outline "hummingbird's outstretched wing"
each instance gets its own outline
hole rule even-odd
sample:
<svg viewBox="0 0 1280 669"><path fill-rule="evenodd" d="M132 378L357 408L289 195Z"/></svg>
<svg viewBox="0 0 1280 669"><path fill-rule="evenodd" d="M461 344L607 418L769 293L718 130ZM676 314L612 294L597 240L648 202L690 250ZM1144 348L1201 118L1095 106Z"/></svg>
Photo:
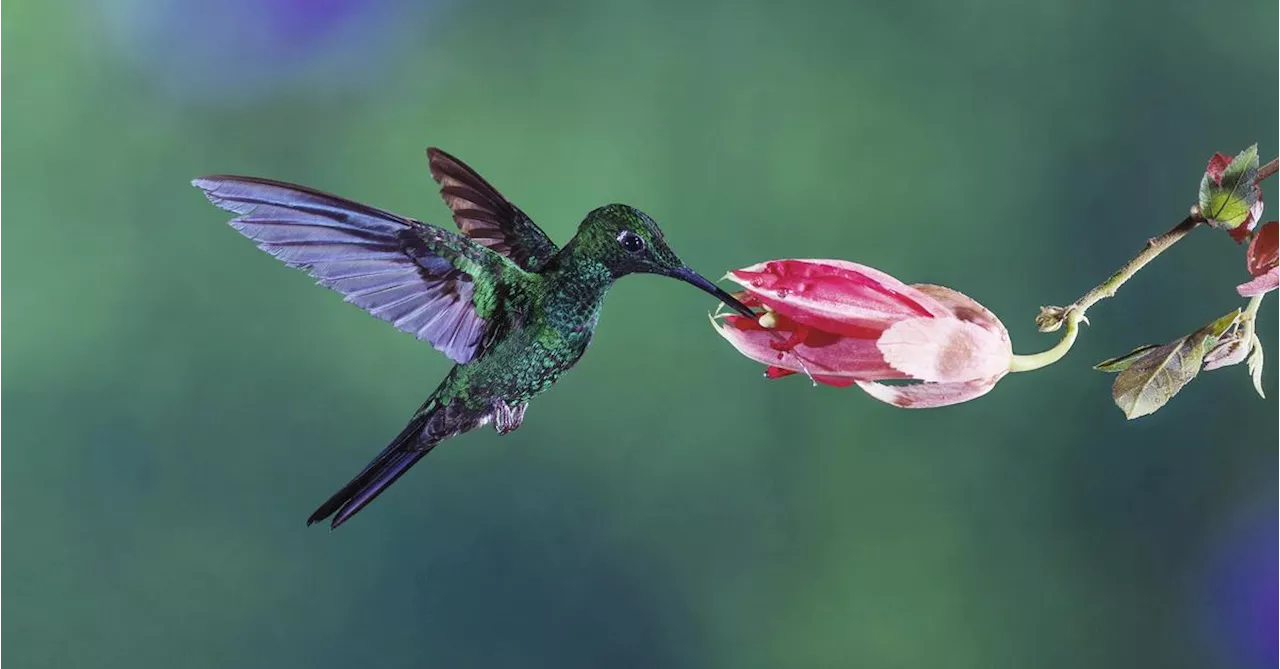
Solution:
<svg viewBox="0 0 1280 669"><path fill-rule="evenodd" d="M239 215L230 224L264 250L291 266L305 270L321 284L343 294L347 301L431 344L460 364L472 360L501 320L499 291L493 290L506 271L519 271L509 260L455 233L306 187L263 179L235 176L209 176L192 181L215 206Z"/></svg>
<svg viewBox="0 0 1280 669"><path fill-rule="evenodd" d="M557 254L558 248L530 218L504 197L490 184L462 161L437 148L428 148L431 177L441 186L441 195L452 211L455 222L467 236L501 254L509 257L524 270L536 272Z"/></svg>

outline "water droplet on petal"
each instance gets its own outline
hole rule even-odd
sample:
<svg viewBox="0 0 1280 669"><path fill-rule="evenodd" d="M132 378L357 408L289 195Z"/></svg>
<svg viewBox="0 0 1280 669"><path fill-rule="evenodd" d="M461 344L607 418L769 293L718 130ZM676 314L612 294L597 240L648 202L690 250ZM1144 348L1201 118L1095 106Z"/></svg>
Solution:
<svg viewBox="0 0 1280 669"><path fill-rule="evenodd" d="M790 290L786 288L779 288L777 291L777 295L780 299L784 299L788 297Z"/></svg>

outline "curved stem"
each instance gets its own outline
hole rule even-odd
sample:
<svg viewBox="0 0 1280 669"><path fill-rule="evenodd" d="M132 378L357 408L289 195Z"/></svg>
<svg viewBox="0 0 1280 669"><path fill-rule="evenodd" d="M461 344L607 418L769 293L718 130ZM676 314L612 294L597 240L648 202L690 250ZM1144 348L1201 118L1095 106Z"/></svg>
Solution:
<svg viewBox="0 0 1280 669"><path fill-rule="evenodd" d="M1114 296L1118 289L1149 263L1205 221L1197 206L1188 216L1168 231L1157 237L1149 239L1143 249L1119 270L1067 307L1063 308L1053 307L1045 308L1037 321L1042 332L1054 331L1066 325L1060 342L1050 349L1036 354L1011 356L1010 372L1032 371L1052 364L1064 357L1074 344L1078 334L1079 323L1088 323L1085 313L1096 303ZM1272 159L1258 169L1254 183L1259 184L1277 173L1280 168L1280 160ZM1262 300L1260 296L1251 299L1246 314L1250 323Z"/></svg>
<svg viewBox="0 0 1280 669"><path fill-rule="evenodd" d="M1074 344L1077 337L1080 322L1087 322L1086 313L1089 308L1098 302L1113 296L1119 288L1159 255L1183 238L1203 222L1202 218L1193 213L1173 228L1158 237L1149 239L1143 249L1119 270L1066 308L1061 309L1060 320L1051 320L1041 325L1042 330L1051 331L1065 325L1065 330L1061 339L1055 346L1044 352L1028 355L1013 355L1009 371L1020 372L1036 370L1054 363L1064 357Z"/></svg>
<svg viewBox="0 0 1280 669"><path fill-rule="evenodd" d="M1069 311L1065 318L1065 329L1061 340L1052 348L1036 354L1012 356L1009 371L1014 372L1023 372L1036 370L1055 363L1066 355L1074 344L1077 336L1080 322L1083 318L1083 313L1079 311Z"/></svg>

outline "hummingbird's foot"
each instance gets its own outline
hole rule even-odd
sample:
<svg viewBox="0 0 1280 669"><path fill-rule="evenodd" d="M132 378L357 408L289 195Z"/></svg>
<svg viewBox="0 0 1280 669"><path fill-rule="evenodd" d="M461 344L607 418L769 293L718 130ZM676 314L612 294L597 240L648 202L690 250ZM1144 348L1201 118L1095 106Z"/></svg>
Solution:
<svg viewBox="0 0 1280 669"><path fill-rule="evenodd" d="M527 403L513 406L501 400L495 400L493 412L494 425L495 429L500 435L504 435L518 428L522 423Z"/></svg>

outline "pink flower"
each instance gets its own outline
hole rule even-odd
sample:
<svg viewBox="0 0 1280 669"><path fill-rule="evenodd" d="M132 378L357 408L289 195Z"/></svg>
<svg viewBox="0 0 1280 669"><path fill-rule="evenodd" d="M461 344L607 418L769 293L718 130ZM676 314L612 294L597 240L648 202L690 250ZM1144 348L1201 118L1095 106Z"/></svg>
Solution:
<svg viewBox="0 0 1280 669"><path fill-rule="evenodd" d="M712 320L719 333L744 355L767 366L766 376L773 379L801 372L818 382L841 387L855 384L875 398L900 407L925 408L960 403L984 395L1008 372L1012 354L1009 335L999 320L977 302L949 288L925 284L907 285L873 268L838 260L775 260L734 271L726 277L746 289L739 297L747 306L764 308L759 320L721 313ZM880 381L916 381L892 386Z"/></svg>
<svg viewBox="0 0 1280 669"><path fill-rule="evenodd" d="M1238 243L1243 243L1256 226L1262 215L1264 208L1261 189L1254 183L1248 186L1255 198L1242 222L1228 231L1231 237ZM1215 153L1208 163L1206 169L1206 174L1218 187L1222 186L1224 176L1228 167L1233 161L1232 157L1222 153Z"/></svg>
<svg viewBox="0 0 1280 669"><path fill-rule="evenodd" d="M1250 242L1246 252L1247 268L1254 279L1237 287L1239 294L1245 297L1251 297L1275 290L1280 283L1280 264L1278 264L1277 232L1277 221L1272 221L1261 227Z"/></svg>

